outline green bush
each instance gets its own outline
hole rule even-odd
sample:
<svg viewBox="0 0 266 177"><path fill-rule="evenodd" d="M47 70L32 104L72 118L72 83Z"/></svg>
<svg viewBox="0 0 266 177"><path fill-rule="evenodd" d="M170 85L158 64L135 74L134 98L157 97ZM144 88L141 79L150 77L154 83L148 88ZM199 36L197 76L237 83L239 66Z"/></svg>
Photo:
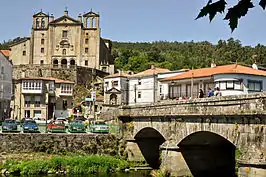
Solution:
<svg viewBox="0 0 266 177"><path fill-rule="evenodd" d="M62 171L71 174L87 174L104 173L108 173L113 172L117 169L124 169L129 167L129 163L127 161L123 160L110 156L88 155L86 156L82 156L60 157L53 157L48 160L44 160L40 159L38 160L24 161L20 162L15 160L8 160L2 165L1 169L6 169L12 174L34 175L39 174L47 174L48 171L55 172L60 172Z"/></svg>

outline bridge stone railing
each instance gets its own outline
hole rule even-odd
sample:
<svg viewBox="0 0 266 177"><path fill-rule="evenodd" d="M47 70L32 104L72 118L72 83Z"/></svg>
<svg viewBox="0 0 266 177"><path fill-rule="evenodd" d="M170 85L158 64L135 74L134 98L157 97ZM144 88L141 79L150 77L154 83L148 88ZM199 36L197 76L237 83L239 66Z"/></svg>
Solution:
<svg viewBox="0 0 266 177"><path fill-rule="evenodd" d="M119 107L115 114L120 118L125 117L143 117L152 116L150 117L157 116L169 116L178 115L182 116L191 115L244 115L261 115L266 114L266 92L261 92L263 93L258 93L242 95L232 96L214 97L198 99L186 100L169 100L151 104L141 105L127 106L123 106Z"/></svg>

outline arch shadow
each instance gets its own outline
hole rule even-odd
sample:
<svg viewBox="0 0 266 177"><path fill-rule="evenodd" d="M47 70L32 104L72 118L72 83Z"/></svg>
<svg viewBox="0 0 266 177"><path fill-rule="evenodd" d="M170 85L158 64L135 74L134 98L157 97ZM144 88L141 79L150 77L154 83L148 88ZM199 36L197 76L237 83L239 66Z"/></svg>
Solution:
<svg viewBox="0 0 266 177"><path fill-rule="evenodd" d="M166 141L162 134L153 128L149 127L147 127L142 129L141 129L134 137L139 147L142 154L149 166L155 169L157 169L159 168L161 163L160 158L160 145L161 145Z"/></svg>
<svg viewBox="0 0 266 177"><path fill-rule="evenodd" d="M223 137L217 134L211 132L205 131L199 131L201 132L196 132L189 135L179 142L177 146L179 147L182 154L190 170L194 177L236 177L235 166L236 163L235 158L235 152L236 148L235 145Z"/></svg>

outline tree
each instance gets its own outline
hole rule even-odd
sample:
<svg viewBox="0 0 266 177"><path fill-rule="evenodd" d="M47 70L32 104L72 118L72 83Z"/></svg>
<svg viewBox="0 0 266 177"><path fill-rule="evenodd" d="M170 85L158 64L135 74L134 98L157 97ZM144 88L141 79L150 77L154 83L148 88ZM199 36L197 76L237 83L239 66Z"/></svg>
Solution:
<svg viewBox="0 0 266 177"><path fill-rule="evenodd" d="M224 20L228 20L229 21L229 25L232 31L233 32L238 25L238 20L246 15L249 10L250 9L255 7L252 1L253 0L239 0L237 4L234 6L229 8L225 16ZM217 0L216 2L212 2L212 0L209 0L207 4L200 10L200 12L196 18L197 19L208 15L209 16L209 20L212 21L218 12L219 13L223 14L227 6L227 0ZM259 3L259 4L265 11L266 4L266 0L260 0Z"/></svg>

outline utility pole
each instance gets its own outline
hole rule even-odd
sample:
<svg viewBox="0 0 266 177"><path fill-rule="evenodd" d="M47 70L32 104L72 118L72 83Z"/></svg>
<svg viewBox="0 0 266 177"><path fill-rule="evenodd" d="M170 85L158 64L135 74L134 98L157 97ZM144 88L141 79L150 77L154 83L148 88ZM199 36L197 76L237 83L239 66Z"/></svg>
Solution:
<svg viewBox="0 0 266 177"><path fill-rule="evenodd" d="M194 81L193 78L194 80L193 76L194 78L193 68L192 66L192 71L191 84L191 98L193 98L194 82Z"/></svg>
<svg viewBox="0 0 266 177"><path fill-rule="evenodd" d="M93 119L95 122L95 105L96 95L95 86L94 82L96 73L94 72L96 72L95 68L93 68L92 73L93 77L92 84L92 92L91 96L93 100L92 99L93 103Z"/></svg>

